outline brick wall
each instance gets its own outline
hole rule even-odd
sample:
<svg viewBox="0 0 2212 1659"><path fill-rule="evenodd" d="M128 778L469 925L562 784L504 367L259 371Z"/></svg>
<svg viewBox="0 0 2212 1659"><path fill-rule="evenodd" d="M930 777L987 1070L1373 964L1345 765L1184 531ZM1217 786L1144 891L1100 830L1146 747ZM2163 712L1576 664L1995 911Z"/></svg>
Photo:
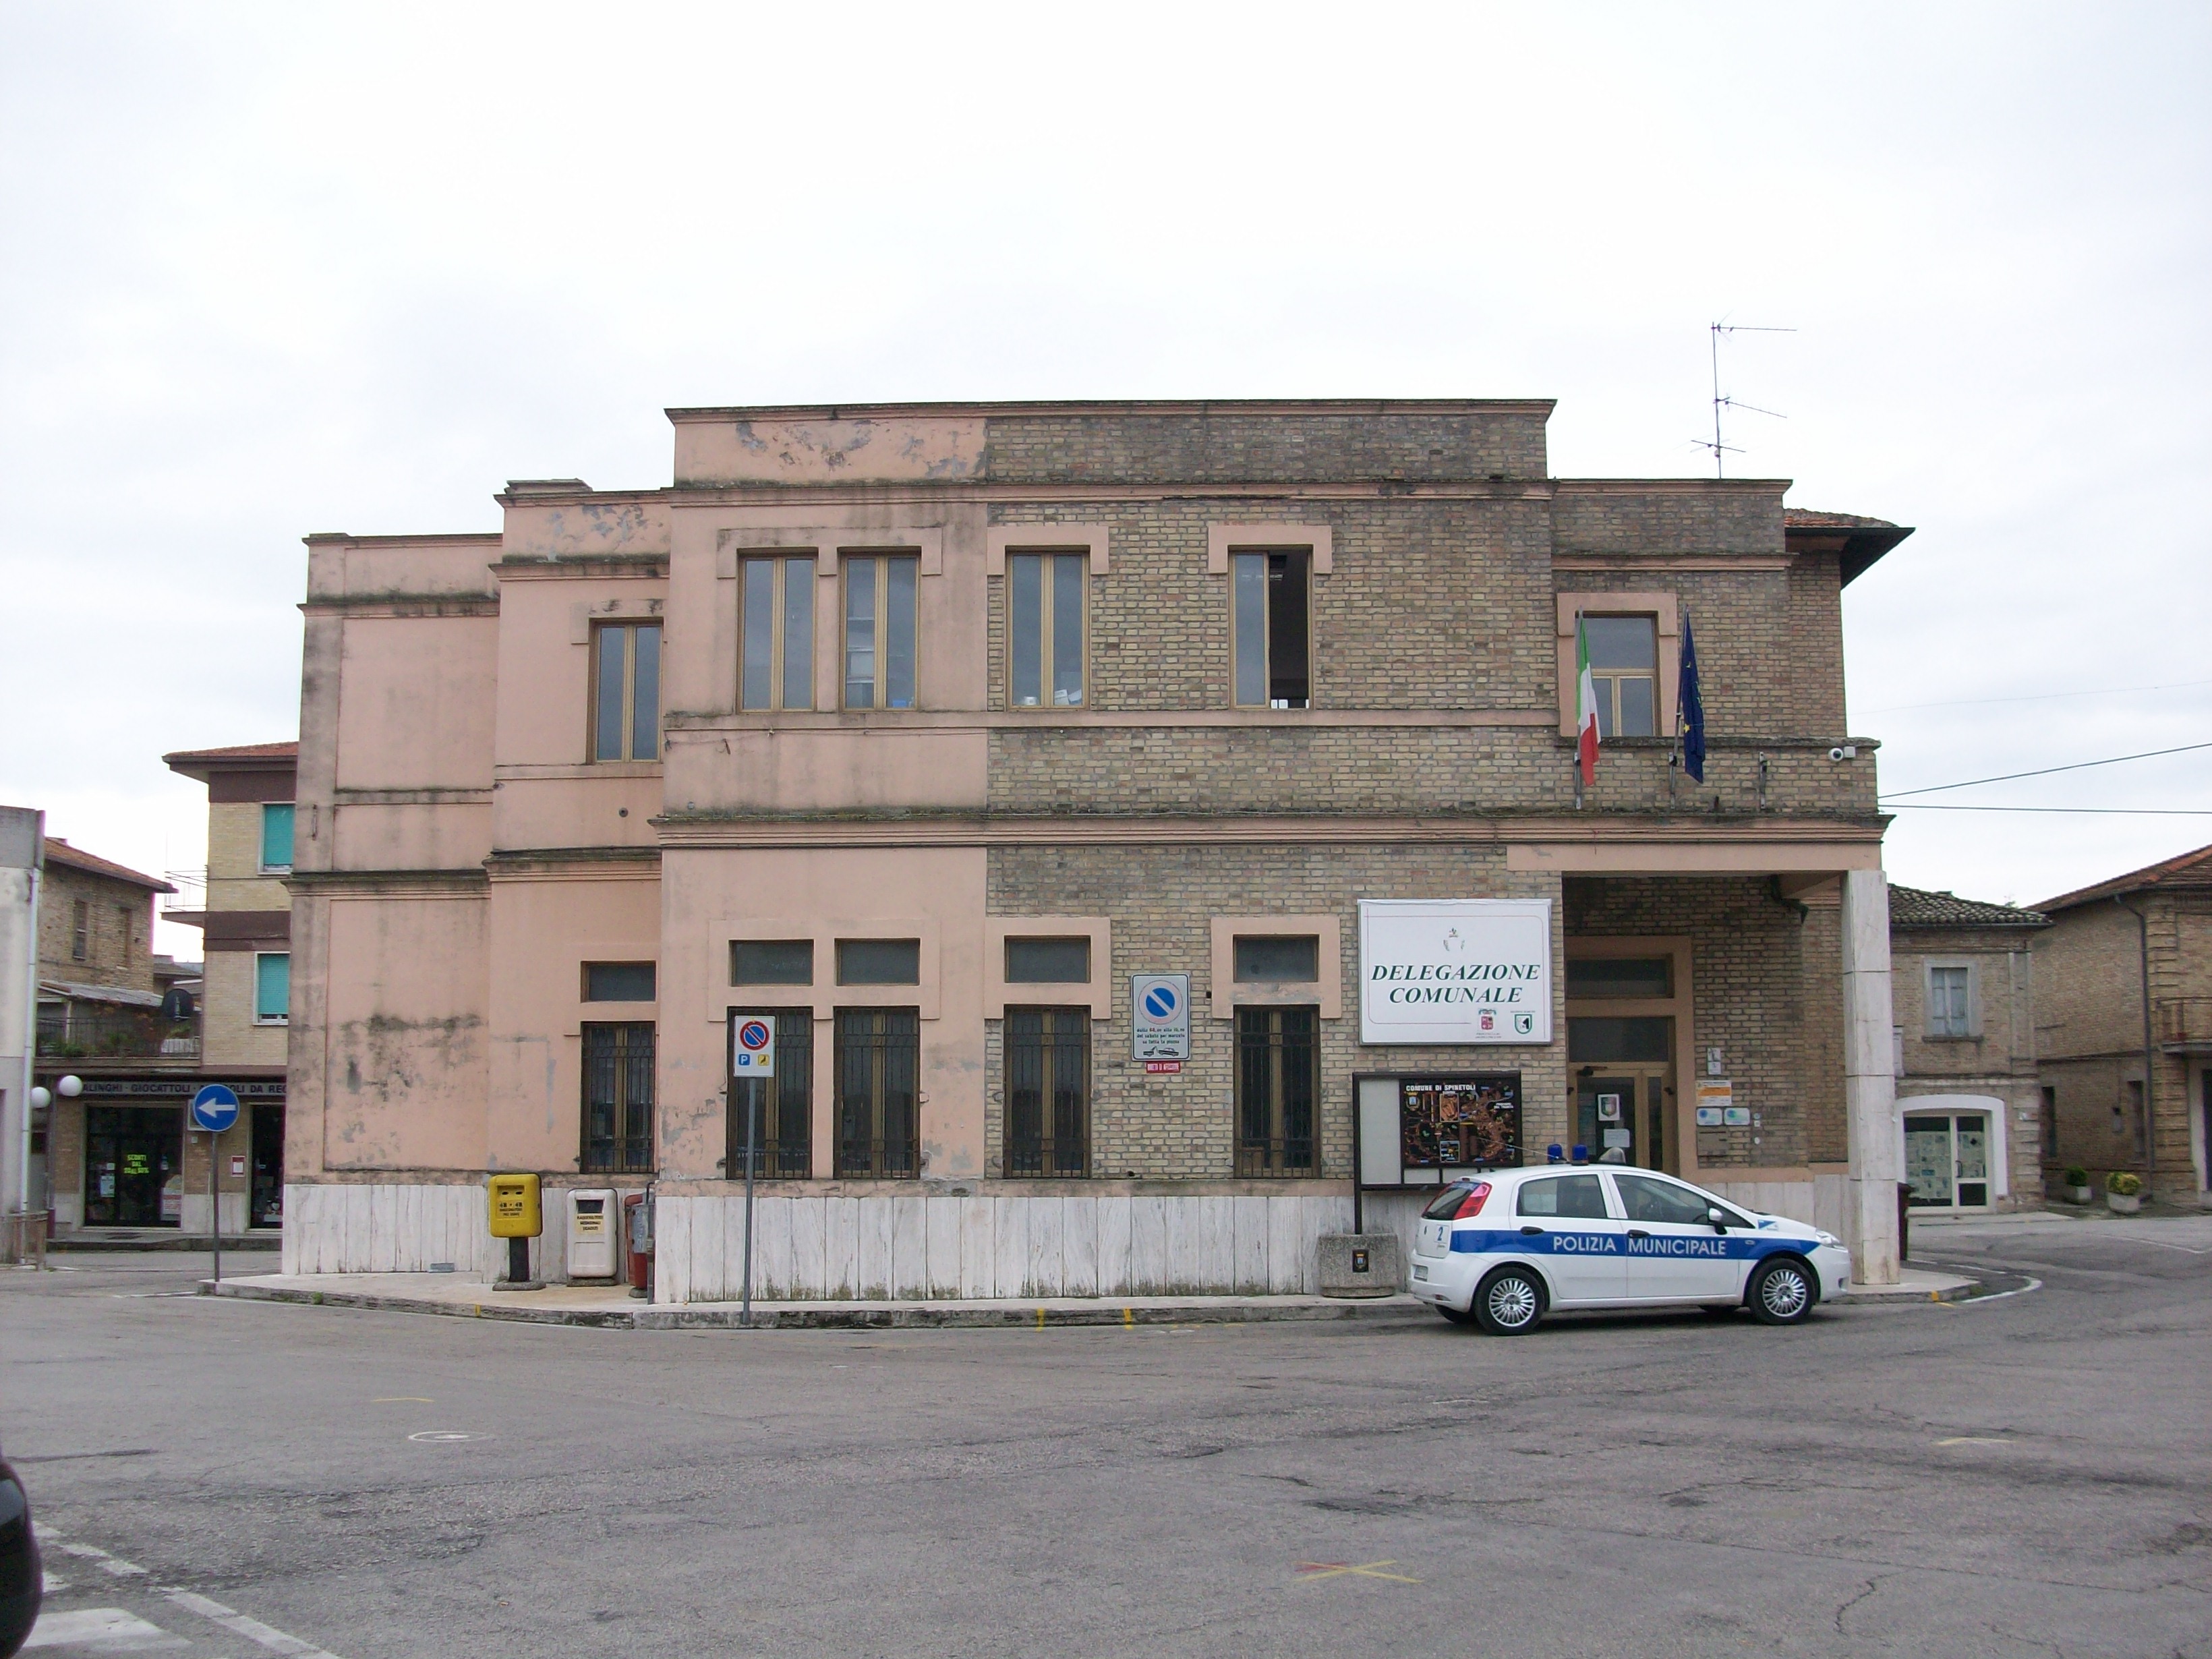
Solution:
<svg viewBox="0 0 2212 1659"><path fill-rule="evenodd" d="M40 897L40 970L44 977L80 983L156 990L149 955L154 902L148 890L51 861L46 865ZM75 906L80 901L86 904L89 938L86 960L72 957Z"/></svg>
<svg viewBox="0 0 2212 1659"><path fill-rule="evenodd" d="M1103 914L1114 922L1114 1018L1093 1025L1092 1151L1096 1173L1154 1179L1224 1179L1234 1176L1234 1021L1209 1018L1211 917L1244 914L1336 915L1341 919L1343 1018L1320 1022L1320 1175L1348 1176L1352 1161L1352 1077L1355 1072L1490 1069L1522 1071L1526 1139L1537 1146L1566 1134L1564 1025L1549 1048L1369 1048L1358 1041L1358 898L1558 897L1555 878L1509 874L1499 853L1448 848L1298 846L1273 848L1160 847L1127 848L994 849L989 856L989 908L994 915ZM1132 1060L1127 980L1135 972L1187 972L1193 977L1192 1058L1179 1076L1151 1076ZM1005 1091L997 1022L992 1022L986 1089L991 1174L998 1173ZM1554 962L1563 955L1555 921Z"/></svg>
<svg viewBox="0 0 2212 1659"><path fill-rule="evenodd" d="M1782 553L1784 546L1782 483L1759 480L1729 485L1639 489L1632 483L1564 480L1558 485L1554 512L1558 550L1562 553L1631 554Z"/></svg>
<svg viewBox="0 0 2212 1659"><path fill-rule="evenodd" d="M1100 480L1159 483L1296 483L1360 480L1421 482L1540 478L1546 476L1545 406L1524 405L1455 413L1412 410L1291 414L1221 409L1179 414L1042 413L993 416L988 425L984 471L993 482L1064 483Z"/></svg>

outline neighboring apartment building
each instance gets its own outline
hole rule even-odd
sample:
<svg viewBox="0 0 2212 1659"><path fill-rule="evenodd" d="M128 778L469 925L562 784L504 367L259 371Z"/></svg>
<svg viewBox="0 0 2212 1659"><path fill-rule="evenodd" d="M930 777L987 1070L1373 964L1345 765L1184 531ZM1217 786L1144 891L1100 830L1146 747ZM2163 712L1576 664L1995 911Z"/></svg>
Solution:
<svg viewBox="0 0 2212 1659"><path fill-rule="evenodd" d="M2115 1169L2140 1173L2154 1194L2173 1202L2208 1202L2208 1146L2212 1146L2212 884L2211 846L2040 903L2055 925L2037 941L2039 1054L2047 1109L2054 1113L2055 1133L2045 1148L2047 1173L2078 1164L2099 1177Z"/></svg>
<svg viewBox="0 0 2212 1659"><path fill-rule="evenodd" d="M2051 920L2036 912L1892 884L1889 898L1898 1085L1910 1202L1914 1208L1965 1212L2038 1206L2043 1198L2044 1115L2035 1047L2033 943Z"/></svg>
<svg viewBox="0 0 2212 1659"><path fill-rule="evenodd" d="M509 483L497 534L310 538L295 850L286 1267L299 1271L489 1265L483 1172L535 1170L550 1183L537 1272L560 1274L566 1189L656 1186L660 1301L738 1293L747 1118L758 1124L757 1277L764 1296L1020 1296L1310 1286L1316 1237L1351 1225L1400 1226L1455 1171L1583 1146L1821 1222L1855 1242L1864 1278L1893 1278L1902 1144L1894 1109L1886 902L1872 748L1844 730L1840 588L1911 532L1875 520L1785 509L1782 482L1554 480L1546 466L1547 402L945 405L676 410L672 488L598 492L573 479ZM1710 745L1701 784L1671 765L1680 640L1694 621ZM1604 740L1590 787L1577 784L1577 645L1586 641Z"/></svg>
<svg viewBox="0 0 2212 1659"><path fill-rule="evenodd" d="M209 792L208 858L204 910L168 910L166 920L201 929L204 941L204 1067L210 1079L228 1082L240 1093L241 1122L223 1136L226 1155L246 1160L235 1191L224 1194L224 1228L273 1228L282 1225L286 1077L290 1000L290 897L284 883L292 867L297 743L286 742L181 751L163 757L171 770L206 784Z"/></svg>
<svg viewBox="0 0 2212 1659"><path fill-rule="evenodd" d="M84 1085L80 1096L57 1098L33 1118L34 1176L43 1183L55 1227L178 1227L192 1214L182 1115L199 1068L198 969L152 951L155 896L175 891L170 883L89 854L50 835L45 838L40 890L36 1079L52 1091L63 1076L76 1075ZM204 1163L199 1164L198 1218L205 1226Z"/></svg>

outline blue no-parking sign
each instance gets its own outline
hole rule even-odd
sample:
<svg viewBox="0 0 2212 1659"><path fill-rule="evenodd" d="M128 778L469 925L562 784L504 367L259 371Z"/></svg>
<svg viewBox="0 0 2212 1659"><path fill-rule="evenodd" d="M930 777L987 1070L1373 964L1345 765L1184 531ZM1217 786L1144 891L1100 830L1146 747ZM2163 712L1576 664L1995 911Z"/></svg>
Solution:
<svg viewBox="0 0 2212 1659"><path fill-rule="evenodd" d="M1142 1061L1182 1061L1189 1059L1189 976L1185 974L1133 975L1132 988L1133 1059Z"/></svg>
<svg viewBox="0 0 2212 1659"><path fill-rule="evenodd" d="M189 1110L190 1123L194 1129L218 1134L228 1130L239 1120L240 1109L239 1097L233 1089L225 1085L211 1084L200 1088L193 1097Z"/></svg>

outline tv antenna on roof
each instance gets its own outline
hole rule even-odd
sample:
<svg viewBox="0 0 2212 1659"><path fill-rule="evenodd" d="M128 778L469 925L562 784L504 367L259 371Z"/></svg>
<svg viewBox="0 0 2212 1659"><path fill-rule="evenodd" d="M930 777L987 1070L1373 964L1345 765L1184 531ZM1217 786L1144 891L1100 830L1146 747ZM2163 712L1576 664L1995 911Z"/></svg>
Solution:
<svg viewBox="0 0 2212 1659"><path fill-rule="evenodd" d="M1713 389L1713 434L1711 440L1700 439L1690 441L1711 452L1716 463L1716 478L1724 477L1724 453L1742 452L1739 447L1725 445L1723 437L1723 417L1724 410L1741 410L1778 418L1788 418L1781 413L1751 404L1722 393L1718 371L1718 349L1723 335L1741 331L1796 332L1796 328L1739 325L1717 321L1710 325Z"/></svg>

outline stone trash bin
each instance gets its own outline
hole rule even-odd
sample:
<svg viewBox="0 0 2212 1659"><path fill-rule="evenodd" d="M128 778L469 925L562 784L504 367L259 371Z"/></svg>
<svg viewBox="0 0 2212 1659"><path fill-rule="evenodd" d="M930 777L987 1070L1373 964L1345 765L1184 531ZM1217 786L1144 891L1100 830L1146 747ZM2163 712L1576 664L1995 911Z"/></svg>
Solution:
<svg viewBox="0 0 2212 1659"><path fill-rule="evenodd" d="M1317 1241L1319 1294L1336 1297L1382 1297L1398 1294L1404 1285L1401 1238L1395 1233L1323 1235Z"/></svg>

